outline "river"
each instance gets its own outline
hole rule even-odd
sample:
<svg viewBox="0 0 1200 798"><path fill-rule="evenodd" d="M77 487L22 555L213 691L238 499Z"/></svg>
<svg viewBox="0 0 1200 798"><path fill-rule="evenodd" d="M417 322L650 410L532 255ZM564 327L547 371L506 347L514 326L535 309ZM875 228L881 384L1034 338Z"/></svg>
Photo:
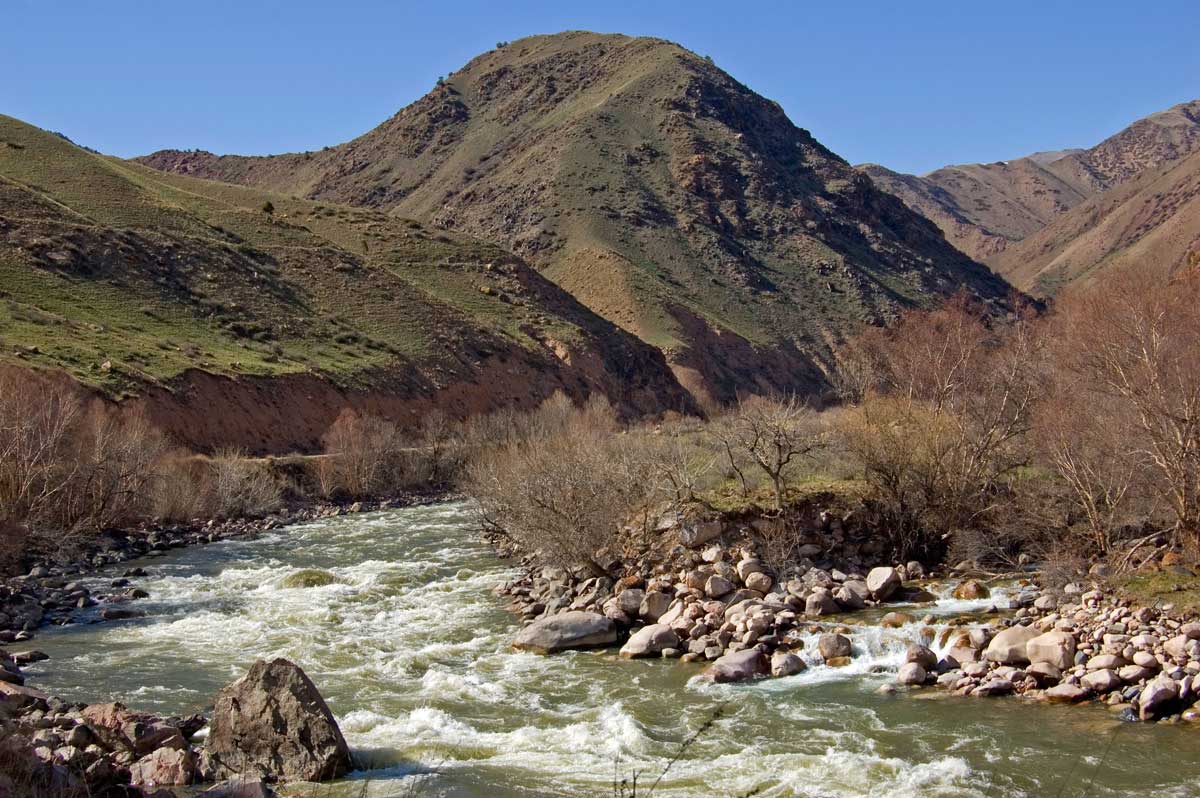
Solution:
<svg viewBox="0 0 1200 798"><path fill-rule="evenodd" d="M1118 722L1106 709L1046 706L1017 699L958 698L933 690L884 697L874 691L893 677L916 625L893 632L869 626L854 634L855 664L843 670L817 665L814 645L806 656L814 667L795 677L737 686L703 684L698 666L669 661L622 661L611 650L546 657L513 651L508 644L519 626L492 590L513 574L476 535L467 505L451 503L309 522L251 539L179 550L142 562L151 575L135 582L149 591L145 619L47 630L36 642L52 659L29 668L30 683L74 701L121 700L136 708L172 714L203 711L221 686L241 675L256 657L286 657L301 665L324 693L363 769L334 788L300 788L314 795L434 795L479 798L515 796L612 796L614 778L640 772L641 796L693 732L720 710L720 717L671 766L653 796L934 797L1200 795L1200 761L1195 730ZM287 588L289 577L313 568L330 584ZM950 615L981 607L946 599L937 614Z"/></svg>

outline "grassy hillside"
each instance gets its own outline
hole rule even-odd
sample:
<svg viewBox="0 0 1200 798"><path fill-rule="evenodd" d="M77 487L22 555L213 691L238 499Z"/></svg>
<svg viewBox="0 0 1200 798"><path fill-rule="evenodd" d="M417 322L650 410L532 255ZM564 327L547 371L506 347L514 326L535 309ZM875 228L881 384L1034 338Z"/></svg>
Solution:
<svg viewBox="0 0 1200 798"><path fill-rule="evenodd" d="M632 413L678 407L687 400L658 353L596 316L514 256L494 246L370 210L313 202L156 171L140 165L97 155L12 118L0 117L0 364L67 370L76 379L118 397L153 385L169 387L190 369L238 379L308 374L346 390L383 390L424 396L476 378L488 361L511 361L513 373L527 374L526 401L556 385L578 395L600 389ZM497 392L496 404L513 400Z"/></svg>
<svg viewBox="0 0 1200 798"><path fill-rule="evenodd" d="M865 323L884 323L902 308L934 304L963 285L988 301L1003 298L1008 285L949 246L934 226L873 184L787 119L778 105L755 94L705 59L663 40L576 32L523 39L478 57L422 98L362 137L320 152L251 158L169 150L141 160L157 168L269 188L275 191L375 208L497 241L520 254L598 313L664 351L680 376L699 392L730 400L738 391L813 389L834 366L833 344Z"/></svg>

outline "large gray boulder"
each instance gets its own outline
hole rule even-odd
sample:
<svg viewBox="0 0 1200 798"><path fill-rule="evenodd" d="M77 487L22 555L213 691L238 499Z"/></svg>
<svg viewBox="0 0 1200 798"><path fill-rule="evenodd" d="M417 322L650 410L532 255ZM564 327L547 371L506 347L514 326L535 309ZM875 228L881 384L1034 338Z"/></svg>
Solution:
<svg viewBox="0 0 1200 798"><path fill-rule="evenodd" d="M515 648L546 654L573 649L583 649L607 646L616 642L618 635L616 626L612 620L598 613L583 611L568 611L537 620L519 633L512 644Z"/></svg>
<svg viewBox="0 0 1200 798"><path fill-rule="evenodd" d="M331 712L316 687L299 667L284 658L270 661L256 661L245 676L222 689L216 698L207 745L217 779L241 776L288 782L318 782L339 778L351 770L352 764L348 746Z"/></svg>
<svg viewBox="0 0 1200 798"><path fill-rule="evenodd" d="M713 681L719 683L736 682L766 676L769 672L769 664L764 654L756 648L751 648L723 655L716 659L710 667L706 670L705 675Z"/></svg>
<svg viewBox="0 0 1200 798"><path fill-rule="evenodd" d="M1142 721L1152 720L1166 708L1174 703L1179 695L1179 684L1165 675L1160 675L1145 686L1138 699L1139 716Z"/></svg>
<svg viewBox="0 0 1200 798"><path fill-rule="evenodd" d="M663 624L654 624L642 628L632 635L619 652L621 657L630 658L638 658L660 656L663 650L677 647L681 644L677 633L670 626Z"/></svg>

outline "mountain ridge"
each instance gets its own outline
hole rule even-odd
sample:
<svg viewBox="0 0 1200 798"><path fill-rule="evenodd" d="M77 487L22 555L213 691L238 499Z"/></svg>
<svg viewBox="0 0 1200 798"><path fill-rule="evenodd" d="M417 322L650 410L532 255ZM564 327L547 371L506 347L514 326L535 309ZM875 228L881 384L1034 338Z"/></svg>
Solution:
<svg viewBox="0 0 1200 798"><path fill-rule="evenodd" d="M907 307L931 306L963 287L985 301L1004 307L1010 286L950 246L937 228L886 193L786 118L778 104L758 96L707 60L665 40L573 32L523 39L479 56L369 133L319 152L249 157L165 150L137 160L154 168L379 209L495 241L523 256L594 311L664 351L677 376L698 396L728 402L743 391L818 391L836 367L835 343L863 324L883 324Z"/></svg>

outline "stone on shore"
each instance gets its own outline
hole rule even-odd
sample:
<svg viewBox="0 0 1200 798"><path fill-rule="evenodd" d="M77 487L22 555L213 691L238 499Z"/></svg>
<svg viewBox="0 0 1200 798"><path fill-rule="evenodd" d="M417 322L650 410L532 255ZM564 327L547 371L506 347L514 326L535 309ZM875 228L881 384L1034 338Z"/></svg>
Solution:
<svg viewBox="0 0 1200 798"><path fill-rule="evenodd" d="M954 598L962 600L975 600L987 598L991 595L987 587L977 580L970 579L962 582L956 586L952 594Z"/></svg>
<svg viewBox="0 0 1200 798"><path fill-rule="evenodd" d="M878 601L883 601L889 598L901 585L902 581L898 571L893 567L885 567L872 568L866 577L866 585L873 598Z"/></svg>
<svg viewBox="0 0 1200 798"><path fill-rule="evenodd" d="M897 683L902 685L915 686L923 685L926 681L927 677L927 671L919 662L911 661L906 663L900 668L896 678Z"/></svg>
<svg viewBox="0 0 1200 798"><path fill-rule="evenodd" d="M1050 663L1060 670L1065 670L1073 667L1076 650L1076 644L1074 636L1062 631L1051 631L1035 637L1028 641L1026 648L1028 660L1032 663Z"/></svg>
<svg viewBox="0 0 1200 798"><path fill-rule="evenodd" d="M222 689L216 698L207 747L212 758L216 777L225 778L241 775L290 782L319 782L338 778L350 771L352 765L348 746L329 709L316 687L299 667L284 658L269 662L257 660L245 676Z"/></svg>
<svg viewBox="0 0 1200 798"><path fill-rule="evenodd" d="M1138 708L1140 720L1146 721L1154 719L1166 708L1175 702L1179 695L1178 683L1163 674L1148 683L1143 689L1138 699Z"/></svg>
<svg viewBox="0 0 1200 798"><path fill-rule="evenodd" d="M632 658L655 657L661 656L664 650L677 648L681 644L678 635L670 626L663 624L655 624L646 626L634 633L620 650L619 655L625 658Z"/></svg>
<svg viewBox="0 0 1200 798"><path fill-rule="evenodd" d="M194 780L196 768L194 754L188 749L161 748L135 762L130 768L130 779L132 784L151 790L156 787L187 786Z"/></svg>
<svg viewBox="0 0 1200 798"><path fill-rule="evenodd" d="M568 611L537 620L521 631L514 640L513 647L544 654L574 649L583 649L607 646L616 642L618 636L616 626L612 620L598 613L583 611Z"/></svg>
<svg viewBox="0 0 1200 798"><path fill-rule="evenodd" d="M705 675L716 683L727 683L747 680L765 676L770 672L768 660L756 647L726 654L717 658L710 667L706 670Z"/></svg>
<svg viewBox="0 0 1200 798"><path fill-rule="evenodd" d="M996 634L989 644L983 657L988 661L1004 665L1021 665L1030 663L1027 651L1027 643L1038 636L1037 630L1027 626L1015 626L1003 630Z"/></svg>
<svg viewBox="0 0 1200 798"><path fill-rule="evenodd" d="M1122 683L1117 673L1110 669L1102 669L1089 672L1081 678L1081 682L1084 686L1097 693L1103 694L1119 688Z"/></svg>
<svg viewBox="0 0 1200 798"><path fill-rule="evenodd" d="M1043 691L1042 696L1046 701L1060 703L1076 703L1085 700L1091 695L1091 691L1085 687L1077 684L1063 683Z"/></svg>

